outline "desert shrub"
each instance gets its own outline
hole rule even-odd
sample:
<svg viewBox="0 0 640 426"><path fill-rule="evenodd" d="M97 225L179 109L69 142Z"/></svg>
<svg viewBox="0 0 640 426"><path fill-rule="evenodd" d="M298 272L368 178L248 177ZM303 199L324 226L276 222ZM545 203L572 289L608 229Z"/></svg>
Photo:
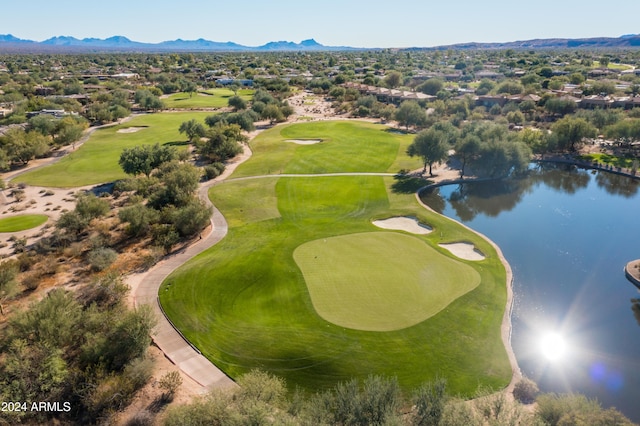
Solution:
<svg viewBox="0 0 640 426"><path fill-rule="evenodd" d="M400 389L396 378L390 379L375 376L371 376L364 381L361 391L358 380L353 380L339 384L331 391L319 394L312 398L307 412L311 423L347 424L356 425L392 424L399 421L399 410L401 403Z"/></svg>
<svg viewBox="0 0 640 426"><path fill-rule="evenodd" d="M226 166L223 163L219 162L215 162L211 164L204 167L204 176L206 180L210 180L213 179L217 177L224 172Z"/></svg>
<svg viewBox="0 0 640 426"><path fill-rule="evenodd" d="M514 398L518 401L524 404L529 404L534 402L536 397L539 392L538 386L531 380L525 377L523 377L515 384L513 392Z"/></svg>
<svg viewBox="0 0 640 426"><path fill-rule="evenodd" d="M14 188L16 189L12 189L9 195L14 197L15 201L19 202L23 201L26 197L26 195L24 189L18 188Z"/></svg>
<svg viewBox="0 0 640 426"><path fill-rule="evenodd" d="M159 218L159 213L155 210L147 207L141 204L135 204L119 211L118 216L121 221L127 223L127 227L126 230L127 234L135 237L139 237L147 234L153 224L158 222Z"/></svg>
<svg viewBox="0 0 640 426"><path fill-rule="evenodd" d="M92 250L88 253L87 259L91 268L95 271L102 271L109 267L116 259L118 255L116 251L110 248L99 247Z"/></svg>
<svg viewBox="0 0 640 426"><path fill-rule="evenodd" d="M413 420L414 425L433 425L438 424L442 416L447 397L446 390L446 381L443 379L438 379L434 382L429 382L422 385L416 390L414 397L414 402L415 410Z"/></svg>
<svg viewBox="0 0 640 426"><path fill-rule="evenodd" d="M27 244L27 238L25 237L18 238L18 237L13 239L13 247L14 253L19 254L17 253L22 253L25 251Z"/></svg>
<svg viewBox="0 0 640 426"><path fill-rule="evenodd" d="M129 291L129 287L125 284L120 276L114 273L110 273L96 278L90 285L86 286L82 294L82 299L84 304L87 305L94 303L102 307L113 307L121 303L124 299Z"/></svg>
<svg viewBox="0 0 640 426"><path fill-rule="evenodd" d="M16 258L17 264L20 272L24 272L29 270L34 264L38 262L38 256L34 256L33 254L25 253L20 253Z"/></svg>
<svg viewBox="0 0 640 426"><path fill-rule="evenodd" d="M175 244L179 243L180 236L172 225L164 224L158 224L153 226L152 226L151 230L153 241L155 245L164 248L165 253L169 253Z"/></svg>
<svg viewBox="0 0 640 426"><path fill-rule="evenodd" d="M131 401L136 391L147 381L150 376L150 369L145 381L140 385L144 377L144 371L139 373L142 375L132 377L126 372L122 374L112 374L98 381L96 385L84 400L84 402L92 417L96 417L100 413L106 411L120 410L127 406Z"/></svg>
<svg viewBox="0 0 640 426"><path fill-rule="evenodd" d="M18 292L18 284L16 279L19 269L18 262L11 260L0 263L0 303L4 300L10 299L12 297Z"/></svg>
<svg viewBox="0 0 640 426"><path fill-rule="evenodd" d="M167 210L169 220L181 236L186 237L192 236L199 232L209 224L212 212L212 208L199 199L192 199L185 205L183 207Z"/></svg>
<svg viewBox="0 0 640 426"><path fill-rule="evenodd" d="M39 286L42 279L42 274L37 272L32 272L23 275L21 279L21 283L27 291L32 291L36 290Z"/></svg>
<svg viewBox="0 0 640 426"><path fill-rule="evenodd" d="M165 374L160 378L159 382L159 386L163 391L162 399L166 401L172 401L176 392L182 384L183 380L178 371L173 371Z"/></svg>
<svg viewBox="0 0 640 426"><path fill-rule="evenodd" d="M68 234L72 236L78 236L88 226L89 220L81 215L75 211L69 211L71 212L66 212L61 215L55 225L57 229L64 230Z"/></svg>
<svg viewBox="0 0 640 426"><path fill-rule="evenodd" d="M153 414L147 410L143 410L139 411L133 415L130 419L126 421L125 426L153 426L155 423L155 418Z"/></svg>
<svg viewBox="0 0 640 426"><path fill-rule="evenodd" d="M88 221L92 219L106 215L109 212L110 208L109 202L105 199L99 198L92 194L83 194L77 200L75 210L82 218Z"/></svg>

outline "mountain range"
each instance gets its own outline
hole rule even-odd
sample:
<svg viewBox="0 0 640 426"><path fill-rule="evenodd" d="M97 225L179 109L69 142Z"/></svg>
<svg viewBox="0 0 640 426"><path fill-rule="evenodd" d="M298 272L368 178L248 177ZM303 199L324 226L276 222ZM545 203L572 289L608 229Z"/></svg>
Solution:
<svg viewBox="0 0 640 426"><path fill-rule="evenodd" d="M180 39L155 43L145 43L133 41L123 36L115 36L104 39L94 38L79 39L67 36L56 36L40 42L18 38L12 35L0 35L0 53L51 53L72 52L79 53L102 52L238 52L247 51L264 52L287 51L331 51L362 50L364 49L345 46L325 46L312 39L304 40L299 43L287 41L273 41L260 46L246 46L231 42L219 42L202 39L194 40L184 40ZM482 43L474 42L432 47L413 47L402 50L487 49L543 49L584 48L640 48L640 35L630 34L615 38L609 37L581 38L577 39L557 38L539 39L499 43Z"/></svg>
<svg viewBox="0 0 640 426"><path fill-rule="evenodd" d="M56 36L40 42L21 39L9 34L0 36L0 52L40 52L45 53L66 52L104 52L108 51L121 52L209 52L272 51L334 51L355 50L356 48L345 46L325 46L312 39L304 40L299 43L284 41L274 41L255 47L242 45L232 42L219 42L206 40L201 38L197 40L185 40L179 39L157 43L145 43L133 41L123 36L115 36L104 39L94 38L79 39L67 36Z"/></svg>

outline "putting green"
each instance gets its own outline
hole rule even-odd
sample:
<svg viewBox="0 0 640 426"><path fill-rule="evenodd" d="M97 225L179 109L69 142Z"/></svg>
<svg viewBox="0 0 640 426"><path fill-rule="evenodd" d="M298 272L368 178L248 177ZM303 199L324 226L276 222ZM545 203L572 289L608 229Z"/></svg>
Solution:
<svg viewBox="0 0 640 426"><path fill-rule="evenodd" d="M0 232L6 233L7 232L16 232L34 228L44 223L48 220L48 216L39 214L26 214L24 215L18 215L1 219L0 220Z"/></svg>
<svg viewBox="0 0 640 426"><path fill-rule="evenodd" d="M472 267L444 256L418 238L394 232L373 232L345 235L312 241L299 246L294 252L294 259L302 271L315 309L322 318L338 326L367 331L387 331L398 330L415 325L435 315L456 299L480 285L480 275Z"/></svg>

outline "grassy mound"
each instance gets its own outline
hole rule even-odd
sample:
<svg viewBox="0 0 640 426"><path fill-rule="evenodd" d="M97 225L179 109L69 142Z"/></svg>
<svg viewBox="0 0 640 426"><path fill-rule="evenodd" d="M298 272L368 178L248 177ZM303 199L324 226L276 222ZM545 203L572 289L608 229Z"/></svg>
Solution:
<svg viewBox="0 0 640 426"><path fill-rule="evenodd" d="M0 219L0 232L4 233L11 232L16 232L34 228L43 224L48 220L48 216L39 214L26 214L24 215L20 215L8 217Z"/></svg>
<svg viewBox="0 0 640 426"><path fill-rule="evenodd" d="M413 326L435 315L456 299L479 285L480 276L473 268L444 256L417 238L393 232L377 232L345 235L306 243L296 249L293 255L305 278L314 307L321 317L334 324L353 329L373 331L391 331Z"/></svg>

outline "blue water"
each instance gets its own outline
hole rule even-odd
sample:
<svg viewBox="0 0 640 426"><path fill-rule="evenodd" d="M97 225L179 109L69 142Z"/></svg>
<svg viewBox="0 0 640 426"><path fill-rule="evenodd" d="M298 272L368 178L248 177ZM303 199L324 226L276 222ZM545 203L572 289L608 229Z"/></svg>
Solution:
<svg viewBox="0 0 640 426"><path fill-rule="evenodd" d="M629 261L640 257L640 194L637 181L603 172L586 171L566 166L535 166L529 178L499 183L443 186L430 195L423 195L424 201L447 216L454 218L489 237L500 246L514 273L514 297L512 345L522 372L535 381L543 392L578 392L599 400L603 406L614 406L636 422L640 422L640 326L633 313L631 298L640 298L639 292L624 276L623 267ZM543 356L539 345L540 336L550 331L557 332L566 340L566 353L560 359L552 361Z"/></svg>

